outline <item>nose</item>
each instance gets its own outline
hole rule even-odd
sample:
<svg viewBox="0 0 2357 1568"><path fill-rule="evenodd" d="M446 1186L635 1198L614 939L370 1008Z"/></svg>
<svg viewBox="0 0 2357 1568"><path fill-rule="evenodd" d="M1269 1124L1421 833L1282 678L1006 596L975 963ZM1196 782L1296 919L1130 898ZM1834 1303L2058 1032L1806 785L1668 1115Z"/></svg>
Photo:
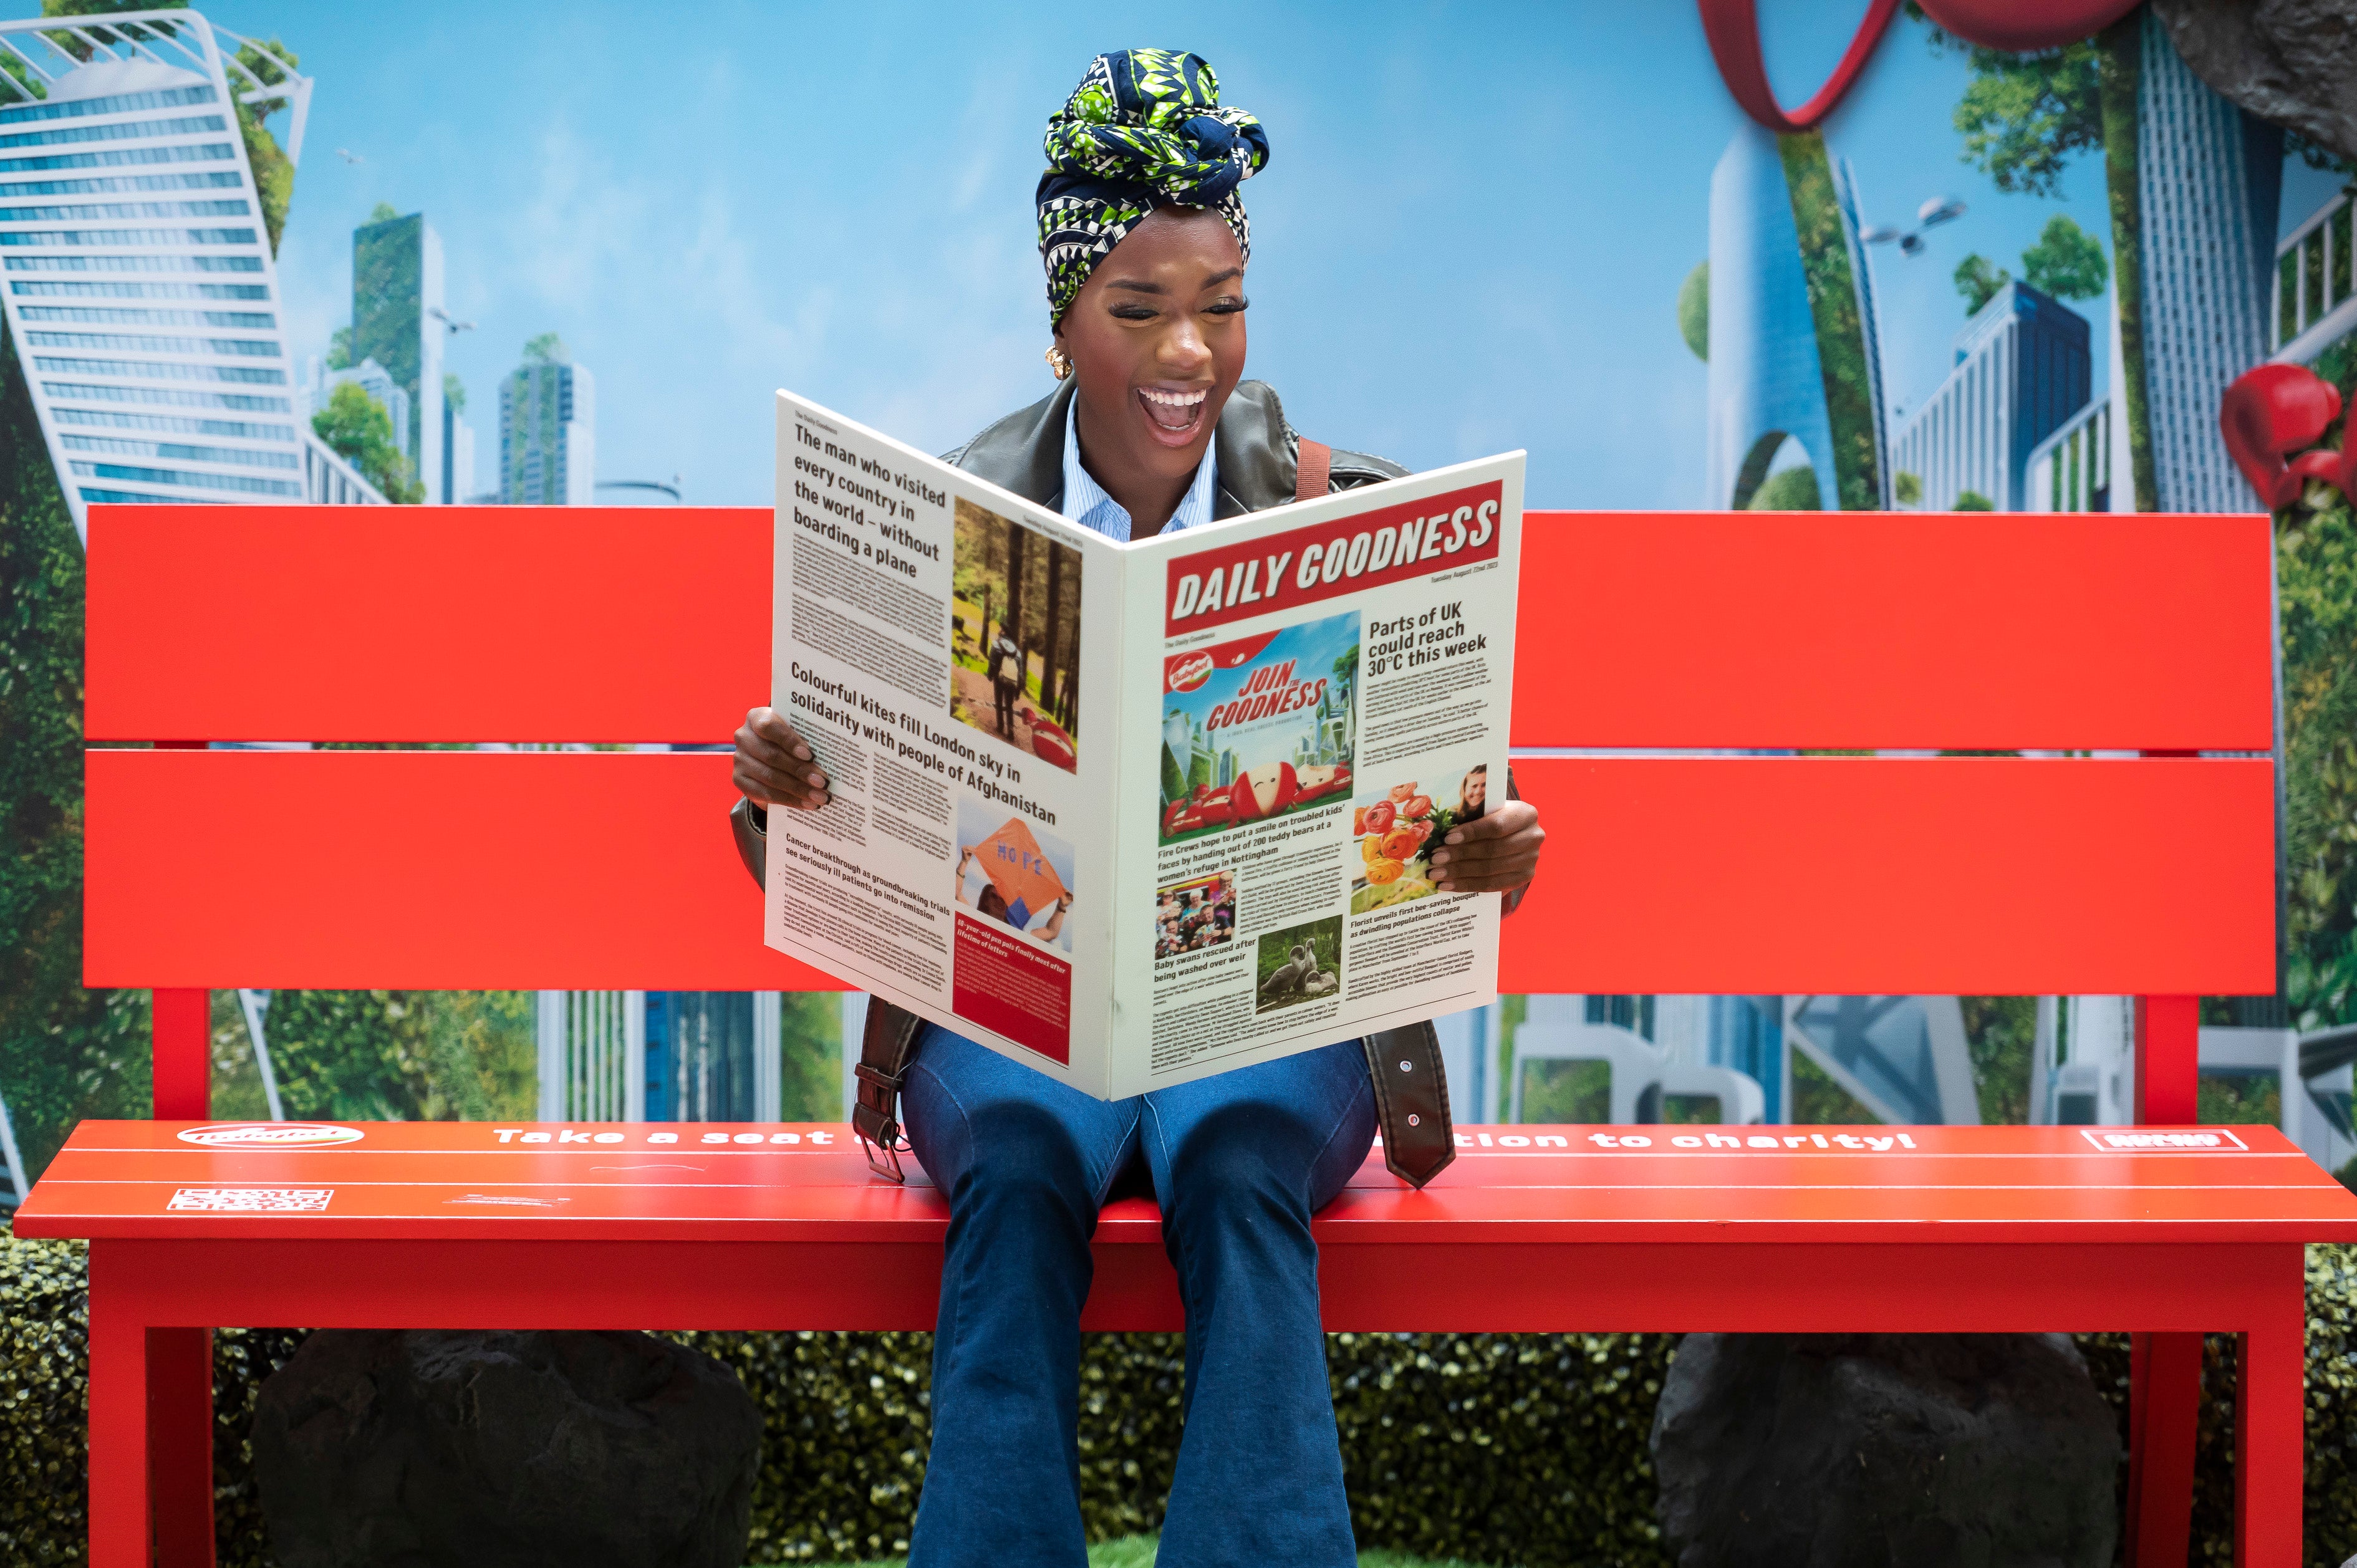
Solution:
<svg viewBox="0 0 2357 1568"><path fill-rule="evenodd" d="M1191 380L1199 378L1211 362L1212 356L1193 312L1176 313L1172 327L1162 336L1157 349L1157 363L1163 373L1174 379Z"/></svg>

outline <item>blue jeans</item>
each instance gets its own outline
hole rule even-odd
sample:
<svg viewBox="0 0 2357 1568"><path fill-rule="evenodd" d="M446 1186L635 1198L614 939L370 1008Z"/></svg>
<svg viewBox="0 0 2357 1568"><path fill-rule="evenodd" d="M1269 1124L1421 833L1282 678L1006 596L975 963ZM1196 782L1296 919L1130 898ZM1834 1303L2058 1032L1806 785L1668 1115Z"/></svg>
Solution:
<svg viewBox="0 0 2357 1568"><path fill-rule="evenodd" d="M1339 1194L1371 1146L1376 1119L1362 1049L1351 1041L1120 1101L1102 1102L945 1029L931 1027L905 1079L903 1119L919 1158L951 1203L932 1379L931 1453L912 1540L911 1568L1082 1568L1085 1558L1076 1440L1081 1312L1092 1282L1091 1238L1108 1189L1141 1146L1162 1208L1166 1247L1180 1279L1186 1323L1184 1431L1157 1559L1164 1568L1350 1568L1355 1559L1319 1317L1311 1215Z"/></svg>

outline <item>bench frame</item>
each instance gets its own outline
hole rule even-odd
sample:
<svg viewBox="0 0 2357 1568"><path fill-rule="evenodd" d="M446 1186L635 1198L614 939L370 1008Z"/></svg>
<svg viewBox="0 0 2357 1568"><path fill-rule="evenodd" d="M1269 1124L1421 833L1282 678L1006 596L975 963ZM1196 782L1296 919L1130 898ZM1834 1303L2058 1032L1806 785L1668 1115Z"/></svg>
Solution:
<svg viewBox="0 0 2357 1568"><path fill-rule="evenodd" d="M1506 991L2137 993L2137 1120L2194 1121L2199 993L2266 993L2274 984L2270 520L2247 517L1531 513L1525 538L1525 593L1577 591L1577 615L1526 604L1513 735L1524 789L1556 822L1557 854L1505 936ZM502 815L446 854L473 857L498 918L530 937L530 908L590 906L617 913L606 956L573 963L544 948L483 956L476 935L424 929L284 961L344 848L307 849L317 824L370 821L405 800L394 757L157 753L221 741L712 741L767 696L770 511L603 509L414 509L365 520L334 509L97 507L91 510L86 983L155 986L155 1115L198 1121L209 1115L209 986L393 984L831 989L835 983L739 941L754 906L724 843L725 758L561 757L567 780L613 780L627 761L711 765L706 809L641 818L641 861L575 884ZM1669 1249L1623 1261L1642 1285L1602 1311L1589 1250L1534 1265L1578 1287L1578 1311L1537 1310L1495 1327L2018 1328L2136 1324L2128 1560L2178 1568L2186 1552L2202 1328L2248 1335L2246 1400L2266 1409L2298 1380L2298 1247L2191 1249L2083 1273L2054 1249L2012 1283L2048 1302L2038 1313L2003 1307L1942 1264L1897 1305L1803 1288L1805 1271L1865 1268L1864 1260L1762 1251L1759 1278L1792 1281L1789 1313L1696 1307L1702 1284ZM256 1243L96 1241L92 1265L94 1563L145 1562L145 1497L163 1563L212 1562L209 1327L223 1321L391 1322L324 1285L258 1291L287 1254ZM464 1264L483 1295L411 1270L351 1274L446 1323L587 1324L577 1301L533 1283L593 1263L539 1243ZM1955 758L1767 763L1792 789L1765 808L1707 759L1596 760L1591 748L2100 748L2180 761L2078 764ZM2297 1561L2300 1437L2271 1417L2246 1432L2245 1563ZM780 1321L766 1297L673 1281L598 1323L743 1325ZM229 786L185 821L185 854L156 857L145 801L190 779ZM280 818L326 766L363 788L313 822ZM2004 886L2050 875L2061 853L2084 862L2087 884L2026 906ZM1862 868L1913 917L1903 932L1850 908ZM1638 908L1578 899L1566 861L1638 892ZM1646 817L1661 782L1692 782L1709 812ZM1403 1300L1351 1323L1461 1328ZM251 853L264 863L250 897L214 873ZM1619 831L1576 832L1597 798ZM2002 820L1975 800L2003 780ZM1839 613L1794 616L1833 594ZM270 805L248 783L281 779Z"/></svg>

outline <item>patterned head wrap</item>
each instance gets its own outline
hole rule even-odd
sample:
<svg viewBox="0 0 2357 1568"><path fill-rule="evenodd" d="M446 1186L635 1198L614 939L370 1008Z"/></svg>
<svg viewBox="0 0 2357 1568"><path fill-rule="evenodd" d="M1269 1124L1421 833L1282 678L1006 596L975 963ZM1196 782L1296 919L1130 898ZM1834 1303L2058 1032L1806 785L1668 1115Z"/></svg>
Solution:
<svg viewBox="0 0 2357 1568"><path fill-rule="evenodd" d="M1241 110L1220 107L1217 78L1209 64L1192 53L1133 48L1098 56L1064 106L1049 120L1043 145L1049 166L1037 188L1039 228L1052 325L1060 319L1098 263L1155 207L1177 205L1211 209L1227 222L1248 261L1249 228L1237 187L1266 164L1269 142L1258 120Z"/></svg>

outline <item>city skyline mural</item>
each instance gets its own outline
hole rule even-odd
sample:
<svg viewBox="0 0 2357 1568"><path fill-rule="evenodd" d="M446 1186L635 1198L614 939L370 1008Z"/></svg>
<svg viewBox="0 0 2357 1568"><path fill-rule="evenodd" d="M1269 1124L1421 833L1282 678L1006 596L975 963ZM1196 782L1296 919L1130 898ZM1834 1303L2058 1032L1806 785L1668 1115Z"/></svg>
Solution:
<svg viewBox="0 0 2357 1568"><path fill-rule="evenodd" d="M620 4L569 6L560 44L542 12L503 2L404 18L242 0L112 29L86 0L24 1L0 27L25 43L0 119L0 247L10 338L0 443L0 572L11 607L0 723L14 756L0 999L0 1088L34 1171L72 1118L137 1104L145 1074L144 999L78 988L80 517L87 504L150 499L767 506L773 479L770 393L783 384L932 451L1048 392L1046 309L1032 227L1039 125L1089 57L1124 38L1196 48L1269 128L1273 158L1251 187L1253 360L1299 430L1418 468L1523 447L1534 508L2061 511L2260 509L2217 424L2228 387L2271 361L2352 391L2351 138L2277 104L2271 119L2219 91L2232 50L2169 5L2051 7L2039 37L1980 41L1941 25L1956 2L1431 8L1309 6L1173 26L1142 5L1072 16L937 6L888 40L858 16L714 5L694 26L719 46L649 61L653 14ZM2282 996L2213 1004L2214 1022L2314 1027L2357 1018L2357 526L2326 471L2341 437L2324 417L2276 523L2284 618L2286 958ZM2031 1090L2031 1055L2094 1048L2115 1015L2023 998L1921 998L1851 1025L1800 998L1587 998L1576 1010L1660 1051L1754 1078L1771 1117L1882 1114L1872 1071L1904 1058L1941 1089L1910 1112L1990 1122L2058 1113L2062 1088ZM274 1091L296 1115L378 1103L428 1116L533 1105L534 1050L577 1029L572 1003L218 993L225 1103L266 1103L251 1036L285 1040ZM821 1043L761 1086L829 1103L840 1024L832 998L790 998L757 1021ZM1758 78L1731 78L1706 16L1749 18ZM1569 1069L1532 1092L1561 1116L1606 1101ZM134 220L80 221L100 205L139 206L169 243L108 240ZM787 95L752 45L830 62ZM652 1026L624 1006L597 1026L618 1042Z"/></svg>

